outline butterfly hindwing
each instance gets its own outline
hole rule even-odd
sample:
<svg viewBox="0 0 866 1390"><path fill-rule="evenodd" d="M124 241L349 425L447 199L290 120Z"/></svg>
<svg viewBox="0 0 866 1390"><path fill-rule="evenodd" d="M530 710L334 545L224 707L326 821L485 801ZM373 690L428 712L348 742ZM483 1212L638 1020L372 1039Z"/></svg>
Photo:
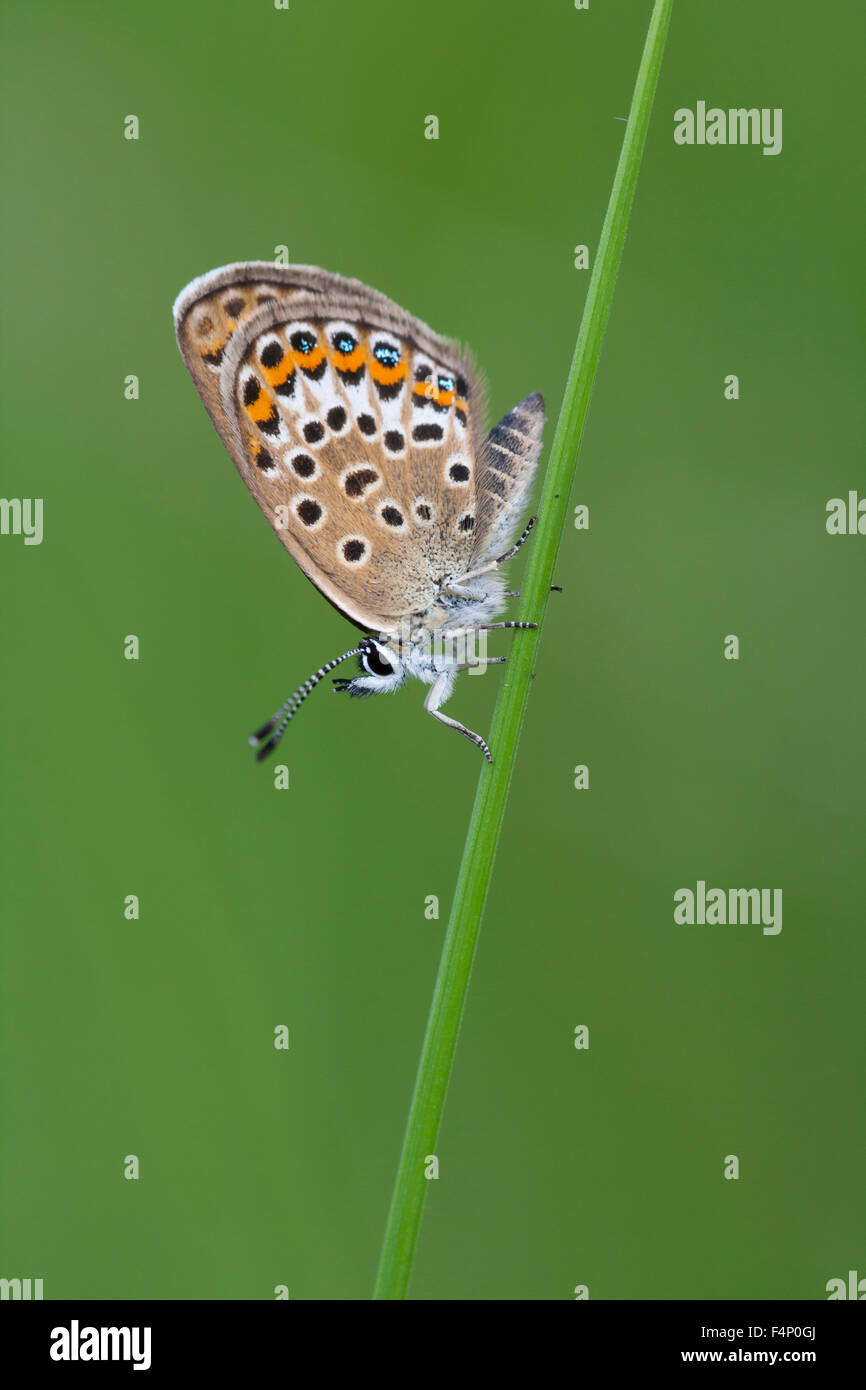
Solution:
<svg viewBox="0 0 866 1390"><path fill-rule="evenodd" d="M395 629L404 615L426 611L443 576L466 570L489 528L496 535L503 493L498 477L505 454L487 439L479 456L483 404L477 374L461 349L367 286L313 268L249 263L214 271L191 284L176 301L175 318L179 345L205 406L254 497L290 553L322 592L358 625L373 631ZM524 411L511 429L534 433L532 396L512 413ZM509 495L521 487L519 459L508 474ZM501 437L514 457L515 436Z"/></svg>
<svg viewBox="0 0 866 1390"><path fill-rule="evenodd" d="M543 396L537 391L512 408L490 432L480 446L477 463L477 545L472 557L473 566L490 560L507 547L521 518L535 475L540 457L545 420Z"/></svg>

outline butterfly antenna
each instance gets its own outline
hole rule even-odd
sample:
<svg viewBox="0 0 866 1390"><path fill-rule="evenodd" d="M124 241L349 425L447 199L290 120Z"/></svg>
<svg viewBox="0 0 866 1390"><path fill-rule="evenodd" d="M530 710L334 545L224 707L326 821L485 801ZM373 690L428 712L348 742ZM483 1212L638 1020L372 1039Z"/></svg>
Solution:
<svg viewBox="0 0 866 1390"><path fill-rule="evenodd" d="M248 738L249 745L256 748L256 761L261 761L276 749L289 723L306 698L320 681L339 664L360 653L361 647L356 647L327 663L309 677L260 729Z"/></svg>

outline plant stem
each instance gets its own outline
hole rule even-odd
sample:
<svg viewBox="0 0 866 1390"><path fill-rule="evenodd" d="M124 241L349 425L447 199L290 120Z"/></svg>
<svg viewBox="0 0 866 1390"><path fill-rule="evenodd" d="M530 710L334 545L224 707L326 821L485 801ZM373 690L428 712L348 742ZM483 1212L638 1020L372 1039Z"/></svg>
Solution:
<svg viewBox="0 0 866 1390"><path fill-rule="evenodd" d="M527 630L516 636L493 717L490 740L495 762L482 768L464 850L405 1133L373 1299L404 1299L410 1277L426 1190L425 1161L435 1148L473 961L541 633ZM655 0L620 156L587 295L539 507L539 517L522 591L519 619L542 622L570 497L579 447L621 257L670 17L672 0Z"/></svg>

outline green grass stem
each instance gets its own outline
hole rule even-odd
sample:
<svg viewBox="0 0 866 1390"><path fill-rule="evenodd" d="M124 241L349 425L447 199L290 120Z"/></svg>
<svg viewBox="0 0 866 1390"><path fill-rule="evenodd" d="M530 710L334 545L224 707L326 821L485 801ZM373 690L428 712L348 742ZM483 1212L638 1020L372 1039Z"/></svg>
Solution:
<svg viewBox="0 0 866 1390"><path fill-rule="evenodd" d="M628 118L622 148L591 277L539 505L539 519L529 546L530 555L523 583L519 619L539 622L539 630L516 633L493 718L490 737L494 763L482 767L464 850L412 1098L373 1298L404 1299L409 1283L426 1190L425 1157L434 1154L482 917L488 891L556 559L567 514L579 447L621 258L672 8L672 0L655 0Z"/></svg>

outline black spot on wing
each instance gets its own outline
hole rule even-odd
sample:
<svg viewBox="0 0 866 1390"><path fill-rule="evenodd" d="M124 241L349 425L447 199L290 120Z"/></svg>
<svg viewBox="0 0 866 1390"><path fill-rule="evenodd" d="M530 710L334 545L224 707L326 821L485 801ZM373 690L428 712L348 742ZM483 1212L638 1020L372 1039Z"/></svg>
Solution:
<svg viewBox="0 0 866 1390"><path fill-rule="evenodd" d="M345 479L344 488L347 496L354 499L362 496L366 490L376 482L379 476L374 468L359 468L348 474Z"/></svg>
<svg viewBox="0 0 866 1390"><path fill-rule="evenodd" d="M263 366L270 368L276 367L282 360L284 356L284 352L280 343L275 340L270 340L260 352L260 360Z"/></svg>
<svg viewBox="0 0 866 1390"><path fill-rule="evenodd" d="M389 384L376 381L375 386L380 399L388 401L396 398L404 388L404 381L399 381Z"/></svg>
<svg viewBox="0 0 866 1390"><path fill-rule="evenodd" d="M348 384L355 385L359 383L364 376L366 369L363 363L354 370L344 367L336 366L337 373L341 380Z"/></svg>
<svg viewBox="0 0 866 1390"><path fill-rule="evenodd" d="M317 342L316 336L307 330L298 330L291 335L290 340L292 346L295 351L304 355L308 355L312 353L316 346Z"/></svg>

